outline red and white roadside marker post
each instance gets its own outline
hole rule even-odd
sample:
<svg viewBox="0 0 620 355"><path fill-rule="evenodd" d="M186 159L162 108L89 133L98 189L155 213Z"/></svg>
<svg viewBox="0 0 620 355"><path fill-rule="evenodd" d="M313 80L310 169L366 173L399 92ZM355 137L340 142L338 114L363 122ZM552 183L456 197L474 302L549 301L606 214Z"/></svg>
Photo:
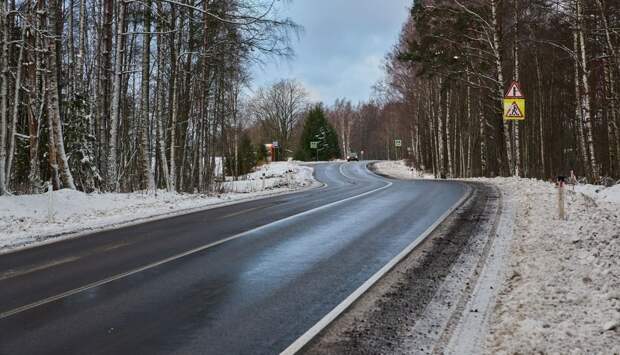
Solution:
<svg viewBox="0 0 620 355"><path fill-rule="evenodd" d="M558 206L559 216L560 220L564 220L566 219L565 210L565 182L566 178L563 176L558 176L557 180L558 192Z"/></svg>

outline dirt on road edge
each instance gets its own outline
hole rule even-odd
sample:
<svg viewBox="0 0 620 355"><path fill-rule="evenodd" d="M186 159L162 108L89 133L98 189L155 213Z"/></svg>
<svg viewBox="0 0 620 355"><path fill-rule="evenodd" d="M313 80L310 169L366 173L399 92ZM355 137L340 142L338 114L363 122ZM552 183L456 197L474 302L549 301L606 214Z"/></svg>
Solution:
<svg viewBox="0 0 620 355"><path fill-rule="evenodd" d="M354 354L441 353L446 346L462 312L477 312L477 310L466 310L465 306L475 285L495 235L495 230L501 211L501 193L491 184L471 183L473 190L472 196L406 258L402 261L301 351L307 354Z"/></svg>

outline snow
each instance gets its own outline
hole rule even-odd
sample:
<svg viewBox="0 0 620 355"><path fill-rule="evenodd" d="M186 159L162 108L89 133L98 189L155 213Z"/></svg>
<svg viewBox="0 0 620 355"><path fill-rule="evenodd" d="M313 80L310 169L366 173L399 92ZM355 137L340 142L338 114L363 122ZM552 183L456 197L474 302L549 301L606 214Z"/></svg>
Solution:
<svg viewBox="0 0 620 355"><path fill-rule="evenodd" d="M504 278L506 273L506 266L504 261L509 257L514 233L515 213L515 195L508 190L502 189L501 215L494 235L490 235L491 241L489 250L478 279L475 283L473 291L464 307L464 311L459 320L444 352L446 354L479 354L483 352L484 341L487 336L488 327L492 312L498 296L496 291Z"/></svg>
<svg viewBox="0 0 620 355"><path fill-rule="evenodd" d="M600 201L613 203L620 204L620 184L615 185L611 187L607 187L594 185L584 185L580 184L575 186L574 190L590 197L596 201Z"/></svg>
<svg viewBox="0 0 620 355"><path fill-rule="evenodd" d="M252 193L264 190L272 190L289 186L298 187L304 187L313 183L313 169L306 166L301 166L293 162L275 162L270 164L264 165L256 171L247 175L243 179L236 181L230 181L230 179L222 184L221 189L223 193Z"/></svg>
<svg viewBox="0 0 620 355"><path fill-rule="evenodd" d="M481 353L496 354L533 353L570 354L599 353L620 353L620 239L620 184L607 188L601 186L581 185L566 188L566 220L560 220L558 212L558 189L554 184L534 179L512 178L471 179L497 185L502 192L503 210L494 244L466 309L477 309L475 313L461 316L448 348L450 353ZM403 164L377 164L379 172L398 177L412 175Z"/></svg>
<svg viewBox="0 0 620 355"><path fill-rule="evenodd" d="M414 179L434 179L433 175L418 170L412 167L408 167L403 159L396 161L381 161L374 163L374 168L382 174L390 176L395 178L407 180Z"/></svg>
<svg viewBox="0 0 620 355"><path fill-rule="evenodd" d="M276 194L294 191L320 185L313 177L313 169L293 162L275 162L259 167L257 171L248 175L245 180L223 182L219 195L182 194L159 191L155 193L96 193L90 194L66 189L52 192L51 215L49 214L50 197L48 193L36 195L0 196L0 254L19 249L87 234L91 232L195 211L224 204Z"/></svg>
<svg viewBox="0 0 620 355"><path fill-rule="evenodd" d="M620 353L618 329L607 327L620 320L620 257L620 205L611 202L617 195L617 187L609 190L595 203L583 193L568 191L566 198L568 220L560 220L557 213L558 191L554 184L528 179L509 178L487 180L498 185L504 194L513 197L516 210L514 234L510 255L506 261L507 268L496 305L490 318L490 326L486 342L487 353Z"/></svg>

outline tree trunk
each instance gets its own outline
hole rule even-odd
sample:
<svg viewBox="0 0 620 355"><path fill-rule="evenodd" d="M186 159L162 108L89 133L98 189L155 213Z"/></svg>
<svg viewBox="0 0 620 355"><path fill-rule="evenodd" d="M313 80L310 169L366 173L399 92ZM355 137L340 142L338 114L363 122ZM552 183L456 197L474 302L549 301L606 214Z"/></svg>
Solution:
<svg viewBox="0 0 620 355"><path fill-rule="evenodd" d="M540 165L541 173L540 177L545 178L546 176L546 169L545 162L546 164L545 153L545 147L544 124L544 116L543 105L544 99L541 68L538 54L536 54L535 61L536 68L537 88L539 92L538 102L539 124L539 138L540 160Z"/></svg>
<svg viewBox="0 0 620 355"><path fill-rule="evenodd" d="M442 103L443 91L443 82L441 78L439 79L438 96L438 100L437 129L436 134L437 134L439 165L439 173L440 177L445 176L445 163L444 159L445 145L443 134L443 107Z"/></svg>
<svg viewBox="0 0 620 355"><path fill-rule="evenodd" d="M608 95L606 99L607 103L609 106L607 118L608 149L609 159L609 175L615 175L620 174L620 155L617 154L620 150L619 143L616 138L617 136L617 127L616 123L617 119L617 106L615 98L615 91L613 77L614 79L613 72L610 67L610 64L607 60L604 65L604 72L605 86L607 89Z"/></svg>
<svg viewBox="0 0 620 355"><path fill-rule="evenodd" d="M592 173L587 151L584 131L583 116L583 106L582 101L583 97L581 93L580 76L580 60L578 55L579 45L579 39L577 31L574 31L573 35L574 55L574 75L575 97L576 102L575 113L577 124L577 132L581 157L587 175L591 176Z"/></svg>
<svg viewBox="0 0 620 355"><path fill-rule="evenodd" d="M108 189L113 192L117 191L119 183L117 160L118 147L117 144L120 110L122 82L123 56L124 51L123 30L125 22L125 18L126 4L124 0L120 0L118 19L116 29L116 56L114 74L114 80L112 86L112 98L110 110L109 147L107 174Z"/></svg>
<svg viewBox="0 0 620 355"><path fill-rule="evenodd" d="M473 174L472 169L472 136L474 133L474 127L475 127L472 116L471 93L470 77L469 70L466 70L466 79L467 83L466 92L466 115L468 128L467 143L467 159L466 168L467 170L466 177L470 178Z"/></svg>
<svg viewBox="0 0 620 355"><path fill-rule="evenodd" d="M446 116L445 130L446 134L447 156L448 162L448 175L451 179L454 176L453 165L452 142L451 129L451 114L450 110L451 100L451 92L450 88L447 88L446 93L446 100L445 104Z"/></svg>
<svg viewBox="0 0 620 355"><path fill-rule="evenodd" d="M113 35L114 5L114 0L103 0L103 13L100 48L100 63L98 69L99 88L97 97L98 115L96 122L96 127L99 145L99 160L102 165L102 170L107 174L107 166L109 150L109 125L111 114L111 75L113 70L112 65ZM106 175L106 181L109 185L109 180Z"/></svg>
<svg viewBox="0 0 620 355"><path fill-rule="evenodd" d="M590 169L592 173L592 178L596 180L600 177L600 174L596 158L593 138L592 115L592 109L590 97L590 85L588 79L589 71L588 69L586 45L584 35L584 24L581 4L581 0L576 0L577 9L578 25L577 27L579 35L581 61L582 69L582 83L583 89L581 101L583 106L583 119L586 137L586 142L590 159Z"/></svg>
<svg viewBox="0 0 620 355"><path fill-rule="evenodd" d="M171 37L170 49L171 53L171 69L172 101L171 108L172 110L170 132L170 170L169 174L170 180L170 189L173 191L177 191L176 183L177 179L176 158L177 132L178 110L179 112L178 103L179 79L177 74L177 62L175 46L175 37L173 34ZM176 27L177 20L174 5L172 5L172 19L173 27Z"/></svg>
<svg viewBox="0 0 620 355"><path fill-rule="evenodd" d="M7 131L8 119L7 115L8 105L8 90L9 70L8 66L9 50L9 33L7 17L8 15L8 2L0 3L0 29L2 32L2 43L0 55L0 68L2 79L0 89L0 174L0 195L7 194L7 185L8 185L6 173L7 151Z"/></svg>
<svg viewBox="0 0 620 355"><path fill-rule="evenodd" d="M85 74L85 70L86 42L87 31L86 24L86 0L80 0L80 7L79 11L80 15L79 26L79 40L77 60L76 64L80 89L80 94L85 94L86 86L84 74Z"/></svg>
<svg viewBox="0 0 620 355"><path fill-rule="evenodd" d="M15 90L13 106L12 122L10 138L10 142L7 167L6 178L9 182L11 178L12 165L15 152L15 141L20 104L20 96L22 84L23 61L24 53L24 49L26 45L25 36L26 38L26 27L23 25L20 38L20 46L17 64L17 68Z"/></svg>
<svg viewBox="0 0 620 355"><path fill-rule="evenodd" d="M151 37L150 33L151 29L151 17L152 5L151 0L146 0L144 11L144 32L143 37L142 60L141 95L141 117L139 129L140 141L140 151L142 179L142 185L149 191L155 192L155 186L154 175L151 166L149 153L150 153L148 138L150 109L150 53Z"/></svg>
<svg viewBox="0 0 620 355"><path fill-rule="evenodd" d="M599 10L601 19L602 20L603 28L605 32L605 39L607 47L614 62L617 71L620 76L620 58L613 43L610 31L609 22L607 18L607 13L604 5L602 0L596 0L597 6Z"/></svg>
<svg viewBox="0 0 620 355"><path fill-rule="evenodd" d="M520 81L519 54L518 36L519 26L518 5L517 0L513 0L514 12L514 37L513 46L514 68L514 80L518 82ZM514 174L518 178L521 174L520 168L521 166L520 138L519 125L519 121L513 121L514 152L515 165Z"/></svg>
<svg viewBox="0 0 620 355"><path fill-rule="evenodd" d="M158 58L157 65L157 97L156 124L157 144L159 148L160 163L167 191L171 191L171 184L168 167L168 162L166 152L166 144L165 133L164 131L166 126L164 117L166 116L164 111L165 107L164 102L165 98L164 73L165 64L164 57L163 39L160 33L157 38L157 54ZM163 19L160 19L157 24L158 32L161 32L163 28L162 23Z"/></svg>
<svg viewBox="0 0 620 355"><path fill-rule="evenodd" d="M501 48L501 44L499 34L498 5L498 0L491 0L492 26L491 30L493 37L493 50L496 68L498 97L498 104L501 109L500 112L504 111L502 102L504 95L504 78L502 65ZM502 117L500 117L501 123L500 127L504 135L504 147L506 158L505 164L506 164L510 175L514 171L512 155L512 147L510 133L509 129L504 122Z"/></svg>
<svg viewBox="0 0 620 355"><path fill-rule="evenodd" d="M53 126L54 142L56 146L57 162L61 180L64 188L75 189L74 181L69 166L65 150L62 125L61 121L60 100L60 91L58 83L59 79L58 75L60 63L57 62L61 48L61 33L56 32L57 27L56 24L61 15L61 5L60 0L51 0L50 15L49 19L50 27L50 32L55 34L54 38L50 39L49 49L50 53L48 60L48 68L50 73L48 81L49 88L48 89L48 114L51 118Z"/></svg>

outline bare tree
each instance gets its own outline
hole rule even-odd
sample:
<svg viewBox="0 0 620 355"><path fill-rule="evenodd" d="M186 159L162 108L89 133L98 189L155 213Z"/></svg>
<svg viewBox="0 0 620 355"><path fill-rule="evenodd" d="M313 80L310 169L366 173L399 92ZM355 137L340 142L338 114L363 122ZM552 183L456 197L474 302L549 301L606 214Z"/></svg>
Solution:
<svg viewBox="0 0 620 355"><path fill-rule="evenodd" d="M306 91L299 82L292 80L283 80L274 84L268 88L260 88L250 103L253 114L263 127L269 136L278 141L282 152L286 152L290 145L291 134L295 125L300 118L307 105L308 95Z"/></svg>

